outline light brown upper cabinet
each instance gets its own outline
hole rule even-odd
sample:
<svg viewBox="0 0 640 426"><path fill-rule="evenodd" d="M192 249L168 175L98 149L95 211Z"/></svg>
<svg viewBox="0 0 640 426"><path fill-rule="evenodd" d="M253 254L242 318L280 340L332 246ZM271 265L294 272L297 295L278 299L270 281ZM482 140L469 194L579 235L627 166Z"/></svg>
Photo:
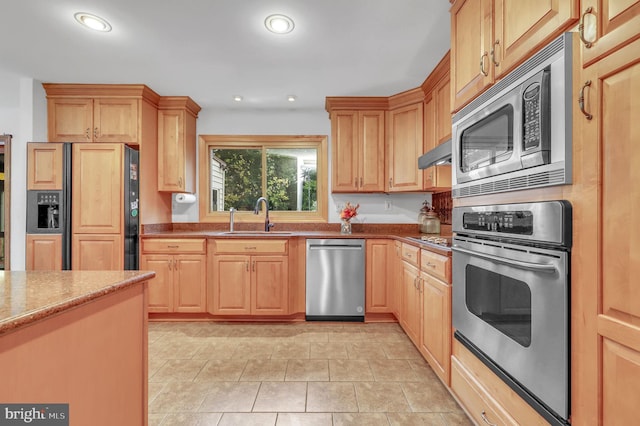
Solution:
<svg viewBox="0 0 640 426"><path fill-rule="evenodd" d="M48 137L50 142L97 142L141 144L143 129L142 121L143 99L156 106L159 96L145 85L102 85L80 84L52 84L46 83L42 85L47 93L48 123Z"/></svg>
<svg viewBox="0 0 640 426"><path fill-rule="evenodd" d="M387 98L346 98L328 97L326 101L326 109L330 114L332 129L332 192L383 192L385 188L385 111L387 104Z"/></svg>
<svg viewBox="0 0 640 426"><path fill-rule="evenodd" d="M580 30L583 41L582 49L583 61L585 65L589 65L620 48L626 44L640 37L640 1L636 0L581 0L581 22L582 26Z"/></svg>
<svg viewBox="0 0 640 426"><path fill-rule="evenodd" d="M578 21L579 0L544 2L536 0L457 0L451 8L451 79L453 87L452 100L453 110L457 111L483 91L495 81L518 65L535 51L569 28Z"/></svg>
<svg viewBox="0 0 640 426"><path fill-rule="evenodd" d="M424 94L421 88L417 88L389 97L389 110L387 116L387 130L386 134L387 140L387 182L386 192L410 192L423 190L423 172L418 167L417 160L419 156L423 154L424 146L423 124L424 118Z"/></svg>
<svg viewBox="0 0 640 426"><path fill-rule="evenodd" d="M73 192L72 230L74 234L118 234L123 231L124 173L124 144L73 144L73 178L72 182Z"/></svg>
<svg viewBox="0 0 640 426"><path fill-rule="evenodd" d="M450 101L451 97L450 88L450 56L448 52L421 86L425 93L424 112L424 152L428 152L437 146L451 139L452 130ZM423 171L424 185L424 190L434 192L451 190L451 165L441 165L427 168Z"/></svg>
<svg viewBox="0 0 640 426"><path fill-rule="evenodd" d="M161 191L194 193L196 188L196 119L201 108L190 97L161 97L158 106L158 190Z"/></svg>
<svg viewBox="0 0 640 426"><path fill-rule="evenodd" d="M28 162L27 173L28 171L27 186L27 190L62 190L63 146L59 144L39 143L30 143L27 145L28 153Z"/></svg>

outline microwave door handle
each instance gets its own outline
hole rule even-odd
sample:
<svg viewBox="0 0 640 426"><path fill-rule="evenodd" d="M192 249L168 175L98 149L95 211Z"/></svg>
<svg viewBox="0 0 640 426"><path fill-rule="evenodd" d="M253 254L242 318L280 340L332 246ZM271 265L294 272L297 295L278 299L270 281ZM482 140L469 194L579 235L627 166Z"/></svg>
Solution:
<svg viewBox="0 0 640 426"><path fill-rule="evenodd" d="M551 264L544 264L520 261L506 258L489 254L466 249L454 246L452 248L453 251L463 253L493 261L510 266L513 266L521 269L539 272L552 273L556 271L556 267Z"/></svg>

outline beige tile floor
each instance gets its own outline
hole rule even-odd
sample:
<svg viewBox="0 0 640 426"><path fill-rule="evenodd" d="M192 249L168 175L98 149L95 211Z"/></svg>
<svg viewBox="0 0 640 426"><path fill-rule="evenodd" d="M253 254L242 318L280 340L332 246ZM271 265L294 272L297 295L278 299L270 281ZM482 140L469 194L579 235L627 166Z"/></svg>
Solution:
<svg viewBox="0 0 640 426"><path fill-rule="evenodd" d="M154 322L149 324L149 425L175 426L182 425L305 425L436 425L443 426L472 424L397 324L327 323L317 322L282 324L188 322Z"/></svg>

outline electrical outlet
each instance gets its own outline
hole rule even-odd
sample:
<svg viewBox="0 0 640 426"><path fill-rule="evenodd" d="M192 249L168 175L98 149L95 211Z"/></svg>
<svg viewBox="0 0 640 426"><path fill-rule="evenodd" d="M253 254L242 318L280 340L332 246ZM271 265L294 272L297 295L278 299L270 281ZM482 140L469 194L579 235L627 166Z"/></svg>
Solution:
<svg viewBox="0 0 640 426"><path fill-rule="evenodd" d="M392 203L389 201L385 201L385 205L384 207L385 211L390 211L392 208Z"/></svg>

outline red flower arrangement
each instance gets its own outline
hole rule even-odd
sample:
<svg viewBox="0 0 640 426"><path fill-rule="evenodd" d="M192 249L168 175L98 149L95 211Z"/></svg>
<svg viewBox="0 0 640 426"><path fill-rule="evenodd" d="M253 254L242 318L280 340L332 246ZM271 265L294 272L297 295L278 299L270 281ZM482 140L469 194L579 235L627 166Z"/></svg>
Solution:
<svg viewBox="0 0 640 426"><path fill-rule="evenodd" d="M357 211L360 206L359 204L355 205L356 206L353 205L349 202L347 202L344 207L341 211L340 214L340 219L350 221L353 217L357 216Z"/></svg>

